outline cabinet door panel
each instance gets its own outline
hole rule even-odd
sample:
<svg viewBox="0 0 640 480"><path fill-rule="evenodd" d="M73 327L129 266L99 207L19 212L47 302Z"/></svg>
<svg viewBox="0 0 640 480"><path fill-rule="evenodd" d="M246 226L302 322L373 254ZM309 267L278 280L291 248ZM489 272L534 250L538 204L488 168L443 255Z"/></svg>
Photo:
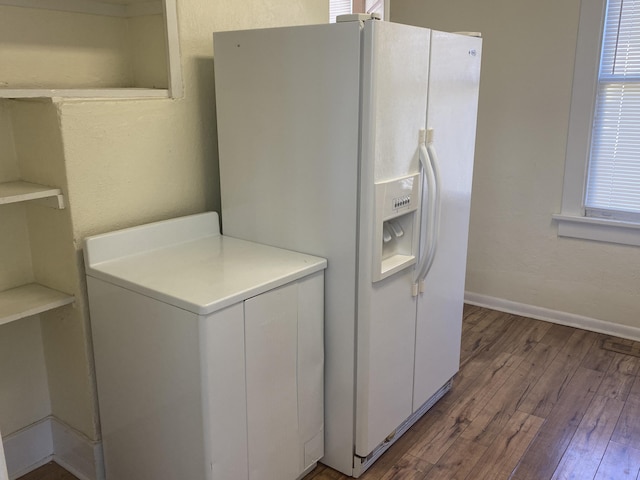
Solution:
<svg viewBox="0 0 640 480"><path fill-rule="evenodd" d="M245 301L245 334L246 362L249 477L254 480L295 478L301 473L298 466L300 455L298 437L298 418L296 372L297 354L297 284L290 284Z"/></svg>
<svg viewBox="0 0 640 480"><path fill-rule="evenodd" d="M218 480L228 479L241 480L248 480L246 424L244 344L244 317L243 304L239 303L206 317L200 317L201 372L203 385L203 424L207 426L204 430L206 459L208 464L207 479Z"/></svg>
<svg viewBox="0 0 640 480"><path fill-rule="evenodd" d="M324 325L323 289L324 279L322 271L299 282L298 287L298 391L298 396L300 431L300 441L303 446L301 465L301 470L308 468L324 455L323 431L324 417L323 385L324 359L323 337Z"/></svg>

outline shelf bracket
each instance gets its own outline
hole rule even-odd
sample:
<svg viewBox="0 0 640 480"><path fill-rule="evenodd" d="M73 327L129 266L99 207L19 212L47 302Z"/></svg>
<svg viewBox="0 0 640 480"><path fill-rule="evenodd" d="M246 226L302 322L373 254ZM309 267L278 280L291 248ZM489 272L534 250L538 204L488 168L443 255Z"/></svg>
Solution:
<svg viewBox="0 0 640 480"><path fill-rule="evenodd" d="M37 199L32 200L31 202L36 204L50 208L59 209L65 209L66 205L65 204L64 196L61 194L48 197Z"/></svg>

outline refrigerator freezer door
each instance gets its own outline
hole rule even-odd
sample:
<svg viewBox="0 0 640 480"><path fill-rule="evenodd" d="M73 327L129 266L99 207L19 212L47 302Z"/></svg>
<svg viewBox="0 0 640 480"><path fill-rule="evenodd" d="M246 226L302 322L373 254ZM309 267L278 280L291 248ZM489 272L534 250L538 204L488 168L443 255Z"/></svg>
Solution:
<svg viewBox="0 0 640 480"><path fill-rule="evenodd" d="M433 129L433 144L438 153L441 183L440 196L440 217L437 248L431 269L425 280L424 292L419 295L416 334L416 353L413 410L417 410L458 371L459 365L462 314L464 290L469 216L476 124L482 40L478 38L432 31L431 62L427 127Z"/></svg>
<svg viewBox="0 0 640 480"><path fill-rule="evenodd" d="M361 142L360 223L358 288L356 430L356 456L365 457L391 434L412 412L416 301L412 294L412 268L406 268L374 283L373 269L381 267L373 259L379 242L385 241L377 223L389 220L388 215L379 215L375 207L384 208L384 203L377 202L375 185L397 179L410 178L419 173L418 147L419 131L425 127L426 112L430 30L385 22L364 22L362 138ZM404 242L410 234L395 235L392 225L387 225L394 242ZM403 232L418 231L418 223L410 228L409 224L397 223ZM420 211L409 208L407 214L413 216L410 222L417 222ZM412 195L408 191L395 196L404 197Z"/></svg>

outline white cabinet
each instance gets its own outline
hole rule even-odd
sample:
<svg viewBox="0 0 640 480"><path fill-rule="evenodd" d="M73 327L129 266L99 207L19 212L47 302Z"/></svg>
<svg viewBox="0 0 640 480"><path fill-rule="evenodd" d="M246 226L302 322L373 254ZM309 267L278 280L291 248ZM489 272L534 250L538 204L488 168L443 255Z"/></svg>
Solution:
<svg viewBox="0 0 640 480"><path fill-rule="evenodd" d="M85 252L100 415L107 480L160 479L255 480L262 479L295 480L314 465L323 454L323 291L326 260L218 235L218 215L211 213L163 222L87 239Z"/></svg>

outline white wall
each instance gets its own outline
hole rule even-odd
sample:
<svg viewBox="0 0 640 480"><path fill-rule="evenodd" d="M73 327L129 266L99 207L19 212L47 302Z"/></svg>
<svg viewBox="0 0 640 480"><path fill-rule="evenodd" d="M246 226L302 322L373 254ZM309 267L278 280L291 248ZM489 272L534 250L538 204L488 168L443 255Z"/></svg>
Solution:
<svg viewBox="0 0 640 480"><path fill-rule="evenodd" d="M476 155L473 190L466 288L468 292L577 315L615 324L640 328L640 248L557 237L557 227L550 216L560 210L574 60L580 5L580 0L501 1L451 0L392 0L391 17L393 21L419 25L447 31L481 31L484 38Z"/></svg>
<svg viewBox="0 0 640 480"><path fill-rule="evenodd" d="M47 377L42 345L42 339L39 316L35 316L19 321L0 325L0 382L2 382L0 390L0 427L4 435L15 432L29 425L42 419L50 413L50 399L47 387Z"/></svg>

